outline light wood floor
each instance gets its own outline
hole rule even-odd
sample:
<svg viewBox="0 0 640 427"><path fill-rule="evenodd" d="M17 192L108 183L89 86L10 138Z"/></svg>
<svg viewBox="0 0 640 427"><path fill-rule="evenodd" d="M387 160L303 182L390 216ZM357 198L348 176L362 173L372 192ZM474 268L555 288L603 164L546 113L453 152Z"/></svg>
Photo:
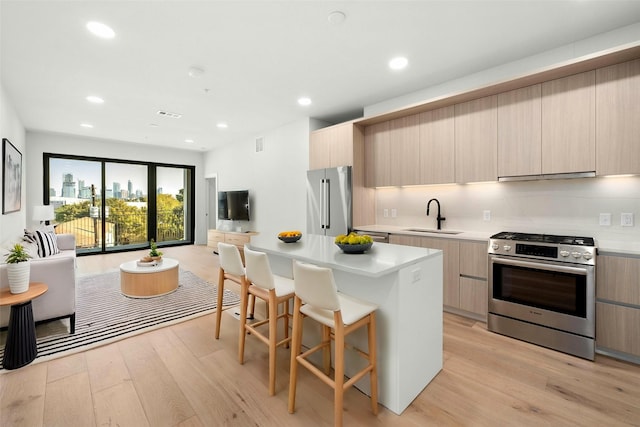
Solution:
<svg viewBox="0 0 640 427"><path fill-rule="evenodd" d="M209 315L64 358L36 364L0 375L0 426L216 426L220 425L255 426L312 426L332 424L332 395L328 387L301 369L297 396L297 412L291 416L287 411L289 357L286 350L279 350L276 396L268 397L267 347L248 336L244 366L237 362L237 321L231 315L224 314L220 341L213 338L214 316ZM640 367L598 355L594 363L487 332L485 324L445 313L444 334L444 368L400 417L383 408L377 418L371 414L367 396L352 388L345 395L345 425L414 426L438 425L501 426L607 426L640 425ZM199 245L166 249L164 255L180 259L181 266L214 283L216 279L217 259L208 248ZM78 274L86 274L115 269L122 262L137 257L137 252L78 258Z"/></svg>

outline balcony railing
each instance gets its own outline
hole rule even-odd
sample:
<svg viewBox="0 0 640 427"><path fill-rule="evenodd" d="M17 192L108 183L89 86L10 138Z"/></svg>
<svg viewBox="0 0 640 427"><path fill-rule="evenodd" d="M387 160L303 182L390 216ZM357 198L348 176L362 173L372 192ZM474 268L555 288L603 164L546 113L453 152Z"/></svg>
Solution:
<svg viewBox="0 0 640 427"><path fill-rule="evenodd" d="M67 233L75 235L77 248L82 249L97 248L101 247L104 239L107 247L142 244L149 242L147 234L147 216L145 212L140 214L110 215L105 222L105 237L102 236L102 229L101 218L92 218L88 216L76 218L69 221L58 223L56 227L56 233L60 234ZM172 211L158 211L156 242L184 240L184 221L183 216Z"/></svg>

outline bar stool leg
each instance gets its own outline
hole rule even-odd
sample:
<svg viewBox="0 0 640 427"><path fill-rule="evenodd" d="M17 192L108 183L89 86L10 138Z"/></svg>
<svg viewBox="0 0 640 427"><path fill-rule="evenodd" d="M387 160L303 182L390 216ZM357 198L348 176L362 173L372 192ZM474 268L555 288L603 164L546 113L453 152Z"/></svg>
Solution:
<svg viewBox="0 0 640 427"><path fill-rule="evenodd" d="M301 347L303 321L301 312L300 314L301 300L297 295L294 299L292 338L291 351L290 376L290 380L288 402L288 412L292 414L295 412L295 402L296 394L297 376L298 364L297 357L300 353Z"/></svg>
<svg viewBox="0 0 640 427"><path fill-rule="evenodd" d="M325 325L322 325L322 339L323 351L322 355L323 359L323 370L325 375L329 376L331 372L331 328Z"/></svg>
<svg viewBox="0 0 640 427"><path fill-rule="evenodd" d="M271 396L275 395L276 367L277 321L278 321L276 297L274 289L271 288L268 302L269 320L268 324L269 326L269 395Z"/></svg>
<svg viewBox="0 0 640 427"><path fill-rule="evenodd" d="M378 415L378 389L377 366L376 322L375 312L370 313L370 322L368 326L368 344L369 360L372 366L372 369L369 374L370 378L370 386L372 410L374 415Z"/></svg>
<svg viewBox="0 0 640 427"><path fill-rule="evenodd" d="M343 424L343 409L344 387L344 366L345 362L344 357L345 344L344 327L341 318L339 320L337 314L334 315L335 321L335 327L334 331L335 335L335 358L334 399L334 425L337 427L341 427Z"/></svg>
<svg viewBox="0 0 640 427"><path fill-rule="evenodd" d="M244 281L241 285L241 294L240 311L239 322L240 326L239 335L239 350L238 355L239 363L242 364L244 363L244 353L246 337L247 332L245 327L247 320L247 308L249 296L248 293L248 288L249 284Z"/></svg>
<svg viewBox="0 0 640 427"><path fill-rule="evenodd" d="M222 311L222 306L224 287L224 281L225 279L224 274L224 270L220 268L219 272L217 294L216 320L215 334L215 338L219 340L220 332L220 327Z"/></svg>

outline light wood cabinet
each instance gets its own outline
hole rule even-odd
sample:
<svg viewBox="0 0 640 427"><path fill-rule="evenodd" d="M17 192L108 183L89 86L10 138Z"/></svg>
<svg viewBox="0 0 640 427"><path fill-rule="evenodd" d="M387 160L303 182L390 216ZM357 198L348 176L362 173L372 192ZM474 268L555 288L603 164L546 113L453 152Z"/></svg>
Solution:
<svg viewBox="0 0 640 427"><path fill-rule="evenodd" d="M369 187L391 186L390 149L390 136L389 121L383 122L366 127L364 133L365 145L365 184Z"/></svg>
<svg viewBox="0 0 640 427"><path fill-rule="evenodd" d="M541 84L523 88L499 94L497 100L497 124L498 152L497 156L499 177L506 177L541 174L542 145L541 138Z"/></svg>
<svg viewBox="0 0 640 427"><path fill-rule="evenodd" d="M353 139L354 125L350 122L316 130L310 134L309 153L309 169L316 169L341 166L353 166Z"/></svg>
<svg viewBox="0 0 640 427"><path fill-rule="evenodd" d="M389 121L389 132L390 150L389 154L390 170L390 184L396 186L418 184L420 183L420 116L416 114Z"/></svg>
<svg viewBox="0 0 640 427"><path fill-rule="evenodd" d="M640 270L640 258L633 258L609 256L598 256L597 264L596 340L596 347L601 350L621 353L640 364L640 288L639 284Z"/></svg>
<svg viewBox="0 0 640 427"><path fill-rule="evenodd" d="M596 175L635 174L640 173L640 59L598 69L596 73Z"/></svg>
<svg viewBox="0 0 640 427"><path fill-rule="evenodd" d="M459 277L460 295L460 309L477 315L485 321L488 309L488 288L487 273L488 265L487 242L473 242L461 241L459 244L460 279Z"/></svg>
<svg viewBox="0 0 640 427"><path fill-rule="evenodd" d="M459 250L458 241L446 239L431 238L427 237L390 234L390 243L443 250L443 305L458 308L460 299L459 292Z"/></svg>
<svg viewBox="0 0 640 427"><path fill-rule="evenodd" d="M355 125L352 121L318 130L311 133L309 150L310 154L309 164L311 169L315 169L342 166L352 166L352 227L375 224L375 196L374 189L365 186L365 157L364 132L361 126Z"/></svg>
<svg viewBox="0 0 640 427"><path fill-rule="evenodd" d="M420 162L419 167L420 175L419 184L438 184L455 182L454 132L454 107L450 106L421 113L419 119L419 156Z"/></svg>
<svg viewBox="0 0 640 427"><path fill-rule="evenodd" d="M595 71L592 71L542 83L542 174L548 174L595 171Z"/></svg>
<svg viewBox="0 0 640 427"><path fill-rule="evenodd" d="M498 176L497 171L497 95L486 97L455 105L455 168L456 182L461 183L491 181L496 181Z"/></svg>
<svg viewBox="0 0 640 427"><path fill-rule="evenodd" d="M250 242L251 236L256 235L256 232L246 232L246 233L226 231L212 230L208 230L207 246L214 248L214 252L217 252L218 243L221 242L231 244L237 246L244 263L244 245Z"/></svg>

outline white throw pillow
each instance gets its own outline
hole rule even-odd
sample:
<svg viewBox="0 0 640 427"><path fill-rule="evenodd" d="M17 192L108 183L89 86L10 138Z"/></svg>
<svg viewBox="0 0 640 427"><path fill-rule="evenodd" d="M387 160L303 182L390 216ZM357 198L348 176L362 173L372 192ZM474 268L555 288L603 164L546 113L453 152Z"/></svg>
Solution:
<svg viewBox="0 0 640 427"><path fill-rule="evenodd" d="M37 249L38 256L43 258L49 256L60 253L57 244L57 237L55 232L50 231L46 231L36 230L32 233L25 229L25 239L29 242L37 244L38 250Z"/></svg>

